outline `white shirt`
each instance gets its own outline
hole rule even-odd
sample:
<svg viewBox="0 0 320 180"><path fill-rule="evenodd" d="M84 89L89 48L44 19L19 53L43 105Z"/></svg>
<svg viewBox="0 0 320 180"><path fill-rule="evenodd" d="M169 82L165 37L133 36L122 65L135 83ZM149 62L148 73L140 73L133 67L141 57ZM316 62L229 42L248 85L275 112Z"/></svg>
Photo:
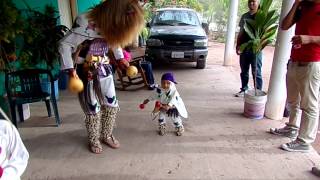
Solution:
<svg viewBox="0 0 320 180"><path fill-rule="evenodd" d="M1 150L0 155L0 166L3 170L3 174L0 178L0 180L20 180L20 177L26 169L29 157L29 154L23 143L17 130L14 125L10 122L6 120L0 119L0 146Z"/></svg>

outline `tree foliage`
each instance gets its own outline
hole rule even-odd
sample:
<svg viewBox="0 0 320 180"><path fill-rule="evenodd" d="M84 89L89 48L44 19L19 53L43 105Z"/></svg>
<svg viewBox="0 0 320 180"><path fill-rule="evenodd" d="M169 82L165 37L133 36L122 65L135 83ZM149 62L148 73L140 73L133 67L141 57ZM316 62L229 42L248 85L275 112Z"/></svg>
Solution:
<svg viewBox="0 0 320 180"><path fill-rule="evenodd" d="M145 10L146 14L145 14L147 21L150 20L153 14L153 13L156 9L171 6L177 6L188 7L193 9L200 13L204 12L203 11L203 7L199 0L149 0L147 5L146 6Z"/></svg>
<svg viewBox="0 0 320 180"><path fill-rule="evenodd" d="M37 11L31 8L26 4L27 9L20 10L16 8L15 4L10 1L12 0L4 0L0 2L0 67L0 71L13 71L17 64L22 68L31 68L40 63L45 63L49 68L53 68L53 65L57 62L59 54L58 53L58 40L62 38L64 34L67 30L66 27L58 24L59 17L55 8L50 5L46 5L44 12Z"/></svg>
<svg viewBox="0 0 320 180"><path fill-rule="evenodd" d="M23 32L23 29L24 23L21 17L20 11L15 7L14 3L10 0L1 0L0 3L0 70L2 70L7 69L9 64L11 61L15 61L16 58L14 53L15 47L15 43L14 43L16 36L17 36Z"/></svg>
<svg viewBox="0 0 320 180"><path fill-rule="evenodd" d="M200 2L203 6L203 13L204 17L211 26L212 28L213 26L213 31L217 31L223 34L225 30L226 30L229 12L229 5L232 0L199 0ZM238 9L238 16L237 20L239 21L242 14L243 14L248 11L248 0L239 0ZM271 8L276 10L275 14L280 14L282 0L273 0L273 2L271 6Z"/></svg>

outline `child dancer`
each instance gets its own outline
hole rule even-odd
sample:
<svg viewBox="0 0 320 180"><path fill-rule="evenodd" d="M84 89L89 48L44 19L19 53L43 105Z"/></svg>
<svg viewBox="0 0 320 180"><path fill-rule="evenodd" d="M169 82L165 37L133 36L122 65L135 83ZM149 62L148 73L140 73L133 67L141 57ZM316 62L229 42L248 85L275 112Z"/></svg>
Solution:
<svg viewBox="0 0 320 180"><path fill-rule="evenodd" d="M152 101L156 100L157 101L156 106L153 112L159 114L159 135L163 136L166 132L166 118L167 116L171 118L175 127L176 133L177 136L181 136L183 134L184 130L181 117L186 118L188 117L187 111L183 102L176 88L175 84L177 84L172 73L166 73L162 75L161 80L161 87L162 88L158 87L155 89L155 93L148 98L143 101L142 107L149 102Z"/></svg>

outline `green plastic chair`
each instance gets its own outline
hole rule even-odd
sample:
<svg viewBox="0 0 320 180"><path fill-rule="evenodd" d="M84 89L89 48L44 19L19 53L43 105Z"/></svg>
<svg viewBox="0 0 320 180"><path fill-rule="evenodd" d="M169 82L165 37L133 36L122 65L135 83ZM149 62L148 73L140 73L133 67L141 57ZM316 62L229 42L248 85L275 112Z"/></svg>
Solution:
<svg viewBox="0 0 320 180"><path fill-rule="evenodd" d="M6 79L5 84L8 100L10 107L11 115L13 124L17 127L16 111L16 107L18 108L18 112L20 121L24 121L22 106L23 104L36 102L43 101L45 102L48 114L48 117L51 117L51 111L50 102L52 104L56 121L56 126L60 126L60 119L56 99L55 95L54 80L52 75L49 70L39 69L26 69L24 70L20 70L14 72L6 73L5 78ZM46 91L41 85L45 79L50 82L50 91Z"/></svg>

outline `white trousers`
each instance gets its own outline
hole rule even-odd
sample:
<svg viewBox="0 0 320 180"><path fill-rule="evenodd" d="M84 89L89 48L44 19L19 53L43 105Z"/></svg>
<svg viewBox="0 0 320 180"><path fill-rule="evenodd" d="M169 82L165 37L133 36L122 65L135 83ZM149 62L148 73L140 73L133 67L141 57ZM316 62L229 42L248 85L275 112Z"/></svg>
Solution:
<svg viewBox="0 0 320 180"><path fill-rule="evenodd" d="M287 77L287 100L290 107L289 125L294 127L299 128L299 132L298 139L303 141L305 143L309 144L314 142L316 137L318 127L319 111L319 99L320 77L320 62L301 63L295 62L289 62L288 66Z"/></svg>
<svg viewBox="0 0 320 180"><path fill-rule="evenodd" d="M180 116L175 117L173 116L171 117L169 117L172 121L175 127L179 127L183 126L182 124L182 120ZM166 117L168 117L166 113L166 111L160 111L159 114L159 124L162 125L160 124L165 124L166 122Z"/></svg>

